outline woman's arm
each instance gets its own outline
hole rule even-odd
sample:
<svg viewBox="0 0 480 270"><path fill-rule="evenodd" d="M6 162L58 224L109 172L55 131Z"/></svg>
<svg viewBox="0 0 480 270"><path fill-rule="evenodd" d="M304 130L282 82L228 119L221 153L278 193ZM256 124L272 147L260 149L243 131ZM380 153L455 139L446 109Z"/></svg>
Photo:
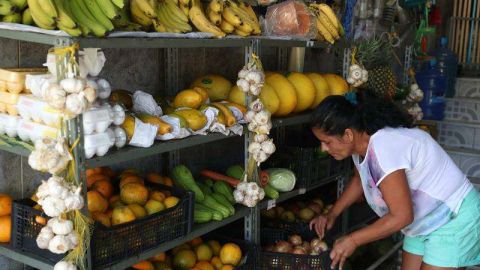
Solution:
<svg viewBox="0 0 480 270"><path fill-rule="evenodd" d="M337 200L329 213L333 215L336 219L343 211L362 198L363 194L363 190L359 173L356 167L354 167L354 174L344 191L338 200Z"/></svg>
<svg viewBox="0 0 480 270"><path fill-rule="evenodd" d="M394 233L399 231L403 228L412 223L414 216L412 202L409 188L404 169L389 174L381 183L379 187L382 193L383 198L389 209L389 213L382 217L374 223L364 228L354 232L347 236L337 240L330 255L332 259L332 266L334 267L339 263L341 269L346 259L350 256L358 246L366 244L386 237Z"/></svg>

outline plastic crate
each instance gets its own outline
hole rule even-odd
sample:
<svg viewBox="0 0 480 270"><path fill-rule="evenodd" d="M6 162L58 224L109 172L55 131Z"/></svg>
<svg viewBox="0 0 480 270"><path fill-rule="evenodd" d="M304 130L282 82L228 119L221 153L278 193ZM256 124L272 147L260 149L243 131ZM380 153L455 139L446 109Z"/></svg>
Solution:
<svg viewBox="0 0 480 270"><path fill-rule="evenodd" d="M480 98L480 79L478 78L472 78L458 77L456 81L456 84L455 89L456 93L455 96L458 97L476 98Z"/></svg>
<svg viewBox="0 0 480 270"><path fill-rule="evenodd" d="M311 269L322 270L331 269L331 260L329 256L329 251L324 252L319 255L302 255L283 253L260 251L259 254L259 264L257 269L262 270L313 270ZM261 231L261 241L262 245L274 244L276 242L282 240L286 240L291 233L287 230L272 229L266 228ZM312 238L300 234L304 240L310 241Z"/></svg>
<svg viewBox="0 0 480 270"><path fill-rule="evenodd" d="M451 149L447 148L446 150L452 159L456 164L467 176L472 177L480 178L480 151L456 149Z"/></svg>
<svg viewBox="0 0 480 270"><path fill-rule="evenodd" d="M439 143L448 147L464 148L469 149L475 149L480 150L480 124L472 124L461 122L451 121L449 122L445 121L443 122L439 122L437 125L439 132L438 139Z"/></svg>
<svg viewBox="0 0 480 270"><path fill-rule="evenodd" d="M239 265L234 270L254 270L258 262L258 254L256 246L254 244L247 241L229 237L226 237L217 233L211 233L202 238L205 240L215 240L219 241L222 245L229 242L237 244L241 248L243 255Z"/></svg>
<svg viewBox="0 0 480 270"><path fill-rule="evenodd" d="M193 222L193 193L180 190L160 185L151 185L163 190L169 190L174 195L180 198L179 203L174 207L132 222L118 225L111 227L106 227L95 221L91 244L92 263L94 268L101 268L106 267L119 261L126 258L132 257L157 246L165 242L184 236L190 232ZM58 256L46 250L39 249L36 244L36 238L38 234L43 226L35 222L35 216L41 216L46 217L42 212L33 208L35 203L27 198L26 200L16 201L13 203L12 226L12 239L11 243L14 249L33 254L46 262L53 264L59 261L64 256Z"/></svg>
<svg viewBox="0 0 480 270"><path fill-rule="evenodd" d="M269 227L267 228L272 228L286 230L293 233L297 233L308 239L312 238L317 237L315 230L310 230L309 223L305 222L298 221L294 222L286 222L281 220L275 219L271 219L263 217L261 221L262 226ZM325 233L330 236L335 236L340 234L342 229L341 226L341 222L340 217L332 228Z"/></svg>
<svg viewBox="0 0 480 270"><path fill-rule="evenodd" d="M445 120L467 121L471 123L476 123L480 124L480 99L466 98L451 98L447 100L445 111Z"/></svg>

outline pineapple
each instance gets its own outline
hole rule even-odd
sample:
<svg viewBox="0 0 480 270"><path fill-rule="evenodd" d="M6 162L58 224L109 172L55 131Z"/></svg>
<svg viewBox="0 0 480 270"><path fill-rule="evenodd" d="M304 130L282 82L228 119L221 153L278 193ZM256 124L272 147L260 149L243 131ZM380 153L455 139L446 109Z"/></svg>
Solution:
<svg viewBox="0 0 480 270"><path fill-rule="evenodd" d="M389 62L389 60L393 58L392 53L392 49L388 41L379 37L374 37L367 40L362 40L355 45L357 48L357 53L356 57L358 61L364 65L368 72L368 81L361 86L361 90L365 90L378 97L392 100L395 95L397 84L397 80L393 70Z"/></svg>

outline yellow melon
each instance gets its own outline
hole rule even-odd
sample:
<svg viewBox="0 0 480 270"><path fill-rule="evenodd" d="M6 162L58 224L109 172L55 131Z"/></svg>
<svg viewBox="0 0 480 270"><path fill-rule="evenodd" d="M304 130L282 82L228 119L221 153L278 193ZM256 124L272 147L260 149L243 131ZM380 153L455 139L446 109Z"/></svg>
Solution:
<svg viewBox="0 0 480 270"><path fill-rule="evenodd" d="M228 100L234 103L239 104L245 106L245 93L236 85L234 85L231 89L230 93L229 94Z"/></svg>
<svg viewBox="0 0 480 270"><path fill-rule="evenodd" d="M306 75L312 80L315 86L316 92L315 99L310 108L313 109L317 107L323 99L325 99L330 93L328 82L325 80L323 76L317 73L307 73Z"/></svg>
<svg viewBox="0 0 480 270"><path fill-rule="evenodd" d="M11 217L10 215L0 216L0 242L2 243L6 243L10 241L11 235Z"/></svg>
<svg viewBox="0 0 480 270"><path fill-rule="evenodd" d="M269 73L265 79L266 83L272 87L275 91L280 101L279 109L272 115L277 116L285 116L292 112L296 108L297 102L297 96L295 88L289 81L289 80L282 75L277 73Z"/></svg>
<svg viewBox="0 0 480 270"><path fill-rule="evenodd" d="M307 109L311 106L315 99L316 90L313 81L307 76L301 73L297 72L292 72L287 75L287 79L294 85L296 91L297 97L297 104L293 112L301 112Z"/></svg>
<svg viewBox="0 0 480 270"><path fill-rule="evenodd" d="M142 218L146 216L147 216L147 210L146 212L145 208L138 204L131 204L127 205L134 214L136 218L137 219Z"/></svg>
<svg viewBox="0 0 480 270"><path fill-rule="evenodd" d="M277 94L277 93L273 87L266 83L263 86L263 87L259 96L260 99L266 108L271 114L275 114L279 109L280 105L280 100Z"/></svg>
<svg viewBox="0 0 480 270"><path fill-rule="evenodd" d="M148 199L148 191L146 187L141 184L137 183L129 183L122 186L120 193L121 201L127 204L132 204L137 203L135 204L145 205Z"/></svg>
<svg viewBox="0 0 480 270"><path fill-rule="evenodd" d="M211 101L215 101L224 100L228 98L232 85L227 79L219 75L208 75L202 76L198 78L191 84L191 88L196 87L202 87L206 90Z"/></svg>
<svg viewBox="0 0 480 270"><path fill-rule="evenodd" d="M207 119L205 115L201 112L197 110L193 109L181 109L175 111L175 114L182 116L187 122L190 129L196 131L204 127L207 123Z"/></svg>
<svg viewBox="0 0 480 270"><path fill-rule="evenodd" d="M347 83L341 76L334 74L322 74L323 77L327 82L329 86L330 94L333 95L344 95L349 89L349 87Z"/></svg>
<svg viewBox="0 0 480 270"><path fill-rule="evenodd" d="M1 194L0 192L0 216L10 215L11 213L12 203L12 197L6 194Z"/></svg>

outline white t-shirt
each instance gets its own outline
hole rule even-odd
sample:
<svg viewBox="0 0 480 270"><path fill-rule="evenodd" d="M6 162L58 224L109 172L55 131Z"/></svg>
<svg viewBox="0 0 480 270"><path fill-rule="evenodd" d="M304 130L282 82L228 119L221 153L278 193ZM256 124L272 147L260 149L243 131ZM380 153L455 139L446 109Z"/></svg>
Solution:
<svg viewBox="0 0 480 270"><path fill-rule="evenodd" d="M463 200L473 186L467 178L455 164L447 154L428 133L416 128L409 129L405 128L383 128L371 136L365 158L361 161L359 155L353 155L353 160L360 175L365 196L370 206L380 217L386 215L389 211L388 207L383 199L379 186L386 176L399 169L405 169L407 179L413 203L414 217L414 222L401 231L408 236L427 235L448 222L453 214L457 214Z"/></svg>

